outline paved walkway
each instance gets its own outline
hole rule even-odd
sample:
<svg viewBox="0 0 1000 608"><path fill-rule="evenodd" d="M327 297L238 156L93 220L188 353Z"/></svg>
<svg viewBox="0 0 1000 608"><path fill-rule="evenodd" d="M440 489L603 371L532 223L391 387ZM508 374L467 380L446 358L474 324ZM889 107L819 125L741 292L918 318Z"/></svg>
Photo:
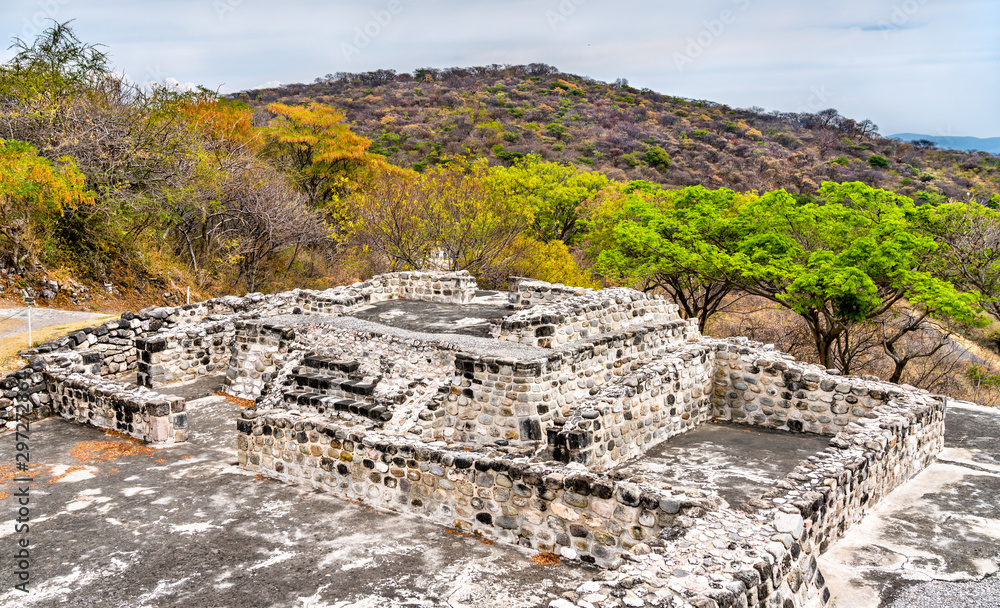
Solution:
<svg viewBox="0 0 1000 608"><path fill-rule="evenodd" d="M938 460L910 482L881 501L872 514L852 529L818 561L835 598L834 605L838 608L1000 608L1000 580L996 574L1000 565L1000 411L976 406L950 405L947 412L945 448Z"/></svg>

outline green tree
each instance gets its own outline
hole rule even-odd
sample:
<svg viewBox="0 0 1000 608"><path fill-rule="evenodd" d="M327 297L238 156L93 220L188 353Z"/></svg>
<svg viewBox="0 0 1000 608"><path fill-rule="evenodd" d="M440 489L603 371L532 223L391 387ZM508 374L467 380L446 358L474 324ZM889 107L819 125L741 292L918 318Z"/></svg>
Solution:
<svg viewBox="0 0 1000 608"><path fill-rule="evenodd" d="M51 26L45 30L30 44L18 37L14 39L11 49L15 51L14 57L0 68L0 96L26 100L39 95L46 95L52 98L69 95L71 91L92 86L94 78L101 78L108 74L107 54L100 49L101 45L94 45L81 42L70 26L71 21L61 23L53 21Z"/></svg>
<svg viewBox="0 0 1000 608"><path fill-rule="evenodd" d="M921 231L937 240L942 245L935 258L935 273L967 290L974 290L982 294L982 304L995 318L1000 319L1000 211L975 203L955 202L936 206L926 205L920 207Z"/></svg>
<svg viewBox="0 0 1000 608"><path fill-rule="evenodd" d="M685 318L697 318L701 332L705 330L708 320L723 306L734 285L713 259L705 256L706 250L693 245L702 241L715 243L721 247L729 246L728 223L742 204L755 197L751 195L740 195L728 189L709 190L701 186L689 187L679 191L667 191L647 182L636 181L622 188L623 200L607 199L602 206L612 210L599 209L591 223L591 231L588 235L596 270L613 282L633 285L645 291L662 290L678 304Z"/></svg>
<svg viewBox="0 0 1000 608"><path fill-rule="evenodd" d="M581 219L585 214L585 208L599 197L601 192L610 184L610 180L600 173L579 170L571 166L544 161L536 155L529 155L511 167L495 167L488 180L490 187L508 197L518 206L530 210L533 217L534 237L544 243L558 239L568 246L576 245L583 230Z"/></svg>
<svg viewBox="0 0 1000 608"><path fill-rule="evenodd" d="M661 172L670 167L671 159L669 154L660 146L653 146L646 149L645 154L645 159L649 166L660 170Z"/></svg>
<svg viewBox="0 0 1000 608"><path fill-rule="evenodd" d="M27 262L36 262L40 252L54 232L60 217L66 211L92 200L92 194L85 188L85 178L70 158L64 158L55 163L39 156L36 149L23 141L0 140L0 255L20 269Z"/></svg>
<svg viewBox="0 0 1000 608"><path fill-rule="evenodd" d="M888 356L901 336L921 329L931 314L970 323L978 321L977 293L963 291L931 272L937 244L933 238L916 230L917 209L910 199L859 183L824 183L820 190L822 202L800 201L783 190L739 199L726 192L694 191L694 204L652 206L645 202L625 209L637 218L615 227L621 247L599 257L598 266L652 278L657 271L668 277L698 276L703 290L710 282L719 282L776 303L799 314L809 328L819 362L829 368L840 365L847 374L850 359L836 355L849 349L851 329L877 320L904 304L916 311L903 323L895 323L881 339ZM900 356L894 378L913 357Z"/></svg>
<svg viewBox="0 0 1000 608"><path fill-rule="evenodd" d="M557 122L553 122L546 125L546 130L552 135L561 140L567 130L567 127Z"/></svg>
<svg viewBox="0 0 1000 608"><path fill-rule="evenodd" d="M871 167L876 168L888 168L889 164L888 159L880 155L874 154L868 157L868 163Z"/></svg>
<svg viewBox="0 0 1000 608"><path fill-rule="evenodd" d="M837 343L846 339L852 327L882 317L895 307L905 303L921 311L882 340L890 344L896 334L917 331L928 316L936 315L966 322L978 322L978 294L962 291L930 272L937 245L933 238L915 231L916 209L911 199L856 182L840 184L827 182L819 189L825 204L801 203L781 189L743 207L732 225L739 238L734 249L720 252L724 270L741 289L773 301L800 314L809 326L821 365L835 368Z"/></svg>

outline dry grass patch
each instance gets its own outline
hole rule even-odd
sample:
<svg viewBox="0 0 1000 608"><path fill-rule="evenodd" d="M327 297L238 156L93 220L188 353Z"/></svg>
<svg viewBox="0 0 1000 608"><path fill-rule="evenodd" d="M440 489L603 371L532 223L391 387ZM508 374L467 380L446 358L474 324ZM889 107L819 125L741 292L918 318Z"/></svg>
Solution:
<svg viewBox="0 0 1000 608"><path fill-rule="evenodd" d="M558 565L562 559L558 555L548 552L543 552L536 555L531 558L532 562L539 565Z"/></svg>
<svg viewBox="0 0 1000 608"><path fill-rule="evenodd" d="M254 400L250 400L237 397L221 391L215 393L216 396L221 396L227 401L243 408L251 408L256 406L256 402Z"/></svg>
<svg viewBox="0 0 1000 608"><path fill-rule="evenodd" d="M96 317L71 323L59 324L32 330L32 346L43 344L77 330L96 326L115 318L119 315L108 315L101 317ZM0 342L0 372L11 371L22 367L28 363L17 354L28 347L28 332L15 335L3 338Z"/></svg>

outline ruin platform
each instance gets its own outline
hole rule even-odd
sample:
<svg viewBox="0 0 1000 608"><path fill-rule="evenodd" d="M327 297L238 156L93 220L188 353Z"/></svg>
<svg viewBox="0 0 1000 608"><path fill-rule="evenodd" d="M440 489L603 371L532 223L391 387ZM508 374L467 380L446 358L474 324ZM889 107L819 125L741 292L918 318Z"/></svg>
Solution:
<svg viewBox="0 0 1000 608"><path fill-rule="evenodd" d="M700 336L695 321L681 319L674 303L629 289L589 290L515 279L506 294L482 293L468 273L402 272L335 289L223 298L183 307L150 309L68 336L30 352L31 366L0 381L9 414L56 415L172 449L190 444L198 415L171 385L225 375L225 392L242 403L255 403L234 417L236 461L244 471L375 508L418 517L471 537L495 541L613 571L650 559L657 564L634 577L633 606L826 606L833 598L816 559L886 496L923 470L942 449L946 398L868 378L842 377L745 339L716 340ZM640 469L716 422L739 423L762 434L780 433L807 449L773 468L765 457L756 469L767 490L736 493L705 480L695 467L668 475ZM719 446L716 455L734 454L732 446ZM134 372L138 387L121 381Z"/></svg>

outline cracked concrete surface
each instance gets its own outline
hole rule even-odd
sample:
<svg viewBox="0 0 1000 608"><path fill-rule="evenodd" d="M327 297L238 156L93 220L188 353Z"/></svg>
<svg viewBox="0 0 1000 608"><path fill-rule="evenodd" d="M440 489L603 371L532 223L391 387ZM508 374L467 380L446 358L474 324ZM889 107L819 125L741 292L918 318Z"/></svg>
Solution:
<svg viewBox="0 0 1000 608"><path fill-rule="evenodd" d="M957 404L949 407L946 420L945 448L937 461L908 483L885 498L864 521L854 527L818 560L838 608L913 607L1000 608L996 573L1000 566L1000 412L989 408Z"/></svg>
<svg viewBox="0 0 1000 608"><path fill-rule="evenodd" d="M710 490L718 494L731 506L759 497L795 468L799 462L829 446L830 437L797 433L736 424L715 422L705 424L680 435L673 437L654 447L641 457L618 468L630 477L639 476L656 481L658 486L679 489L699 488Z"/></svg>
<svg viewBox="0 0 1000 608"><path fill-rule="evenodd" d="M31 559L30 594L16 592L9 558L0 572L0 606L5 608L72 607L131 608L172 606L239 607L481 607L543 606L598 573L582 564L535 565L523 551L452 534L440 526L351 504L302 487L256 477L236 467L234 419L236 406L214 396L190 402L190 442L157 450L56 418L32 424ZM14 549L14 506L9 497L0 502L0 550L5 557ZM9 433L0 436L0 465L13 465L14 437ZM6 476L0 490L11 494L14 486Z"/></svg>

